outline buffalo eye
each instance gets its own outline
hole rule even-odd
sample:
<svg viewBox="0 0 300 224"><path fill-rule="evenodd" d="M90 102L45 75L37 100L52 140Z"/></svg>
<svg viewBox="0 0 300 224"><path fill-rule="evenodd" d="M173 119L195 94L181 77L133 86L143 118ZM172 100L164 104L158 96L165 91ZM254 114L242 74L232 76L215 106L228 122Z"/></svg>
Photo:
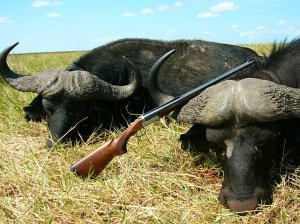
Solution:
<svg viewBox="0 0 300 224"><path fill-rule="evenodd" d="M215 143L223 143L225 139L229 138L229 137L231 134L231 130L227 128L219 127L221 128L207 128L206 131L206 137L208 142Z"/></svg>
<svg viewBox="0 0 300 224"><path fill-rule="evenodd" d="M260 159L263 157L263 146L262 144L258 144L254 146L254 158L255 160Z"/></svg>
<svg viewBox="0 0 300 224"><path fill-rule="evenodd" d="M49 115L53 114L55 110L55 106L54 102L48 99L43 99L42 102L43 107L47 115Z"/></svg>

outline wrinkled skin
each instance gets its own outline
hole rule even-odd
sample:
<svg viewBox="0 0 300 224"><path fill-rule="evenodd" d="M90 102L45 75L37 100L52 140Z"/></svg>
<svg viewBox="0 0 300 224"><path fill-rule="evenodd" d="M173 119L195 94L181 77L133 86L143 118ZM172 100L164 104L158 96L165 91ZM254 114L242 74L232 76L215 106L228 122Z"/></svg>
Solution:
<svg viewBox="0 0 300 224"><path fill-rule="evenodd" d="M256 209L260 202L269 203L272 201L272 190L274 177L273 168L281 165L283 159L285 159L292 163L295 167L300 164L300 119L291 117L289 119L285 118L274 121L264 122L241 120L237 119L229 121L225 121L221 124L215 125L208 125L201 124L201 119L196 123L184 134L180 135L181 147L186 150L194 152L207 153L210 149L216 152L222 160L224 175L224 179L221 190L219 195L219 199L224 206L235 212L243 212ZM257 70L246 75L243 77L254 77L271 81L295 88L300 88L300 40L296 40L290 43L275 47L269 57L266 57L266 61L257 67ZM189 103L184 107L190 111L196 110L194 104L189 107ZM190 123L190 118L186 117L179 120ZM203 108L199 103L199 108ZM287 106L286 111L290 110ZM287 101L291 98L285 98Z"/></svg>
<svg viewBox="0 0 300 224"><path fill-rule="evenodd" d="M168 94L172 97L179 95L229 69L240 64L250 58L259 58L255 52L249 49L236 46L196 40L191 41L187 40L173 41L161 41L142 39L123 39L98 47L93 50L88 52L76 60L65 69L66 76L71 75L71 71L86 71L111 84L120 86L128 84L131 70L124 62L121 56L126 56L134 65L139 70L142 84L136 90L133 94L128 97L116 100L96 99L88 99L80 98L76 100L69 96L64 96L64 89L62 88L59 93L48 94L40 93L29 105L24 108L26 120L39 121L46 119L49 129L49 134L48 147L52 146L54 142L60 140L60 142L70 141L75 142L82 139L85 140L95 131L100 132L106 130L117 129L125 126L132 121L139 115L165 102L167 99L162 98L158 101L151 96L154 91ZM151 67L156 60L171 49L176 49L176 53L171 56L161 69L162 73L153 82L151 86L156 88L148 88L147 79L148 74ZM53 74L45 76L39 76L41 80L53 77ZM7 74L1 74L5 77Z"/></svg>

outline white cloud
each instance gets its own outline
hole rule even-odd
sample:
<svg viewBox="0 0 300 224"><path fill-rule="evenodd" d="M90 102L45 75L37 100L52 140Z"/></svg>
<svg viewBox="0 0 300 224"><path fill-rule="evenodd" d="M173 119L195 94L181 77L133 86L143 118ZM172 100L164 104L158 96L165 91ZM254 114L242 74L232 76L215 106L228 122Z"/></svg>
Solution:
<svg viewBox="0 0 300 224"><path fill-rule="evenodd" d="M255 28L258 30L264 30L266 28L262 25L260 25Z"/></svg>
<svg viewBox="0 0 300 224"><path fill-rule="evenodd" d="M170 9L169 5L160 5L158 8L158 10L162 12L166 11Z"/></svg>
<svg viewBox="0 0 300 224"><path fill-rule="evenodd" d="M233 24L232 27L234 29L239 29L241 27L237 24Z"/></svg>
<svg viewBox="0 0 300 224"><path fill-rule="evenodd" d="M43 7L51 5L58 5L62 4L62 1L60 0L32 0L32 7Z"/></svg>
<svg viewBox="0 0 300 224"><path fill-rule="evenodd" d="M216 38L217 34L216 36L216 33L207 31L203 31L205 32L202 32L202 35L206 38Z"/></svg>
<svg viewBox="0 0 300 224"><path fill-rule="evenodd" d="M223 2L221 3L220 3L211 7L210 10L211 12L216 13L221 13L231 11L237 10L236 9L239 7L232 2Z"/></svg>
<svg viewBox="0 0 300 224"><path fill-rule="evenodd" d="M240 37L251 39L254 39L260 36L267 36L271 34L272 34L273 31L271 30L266 30L265 26L261 25L259 25L254 28L256 29L241 32L239 33Z"/></svg>
<svg viewBox="0 0 300 224"><path fill-rule="evenodd" d="M33 8L34 7L38 7L47 6L49 5L49 1L47 0L33 0L32 3Z"/></svg>
<svg viewBox="0 0 300 224"><path fill-rule="evenodd" d="M183 6L183 3L181 1L177 1L173 4L161 4L159 5L155 8L151 7L153 8L147 7L143 8L137 12L133 12L127 11L122 13L121 16L127 17L131 17L141 15L151 15L158 12L162 13L176 8L179 7Z"/></svg>
<svg viewBox="0 0 300 224"><path fill-rule="evenodd" d="M149 15L154 13L154 11L152 9L148 8L144 8L139 12L143 15Z"/></svg>
<svg viewBox="0 0 300 224"><path fill-rule="evenodd" d="M177 29L175 28L169 28L165 31L168 32L166 33L173 34L177 32Z"/></svg>
<svg viewBox="0 0 300 224"><path fill-rule="evenodd" d="M175 4L175 7L179 7L183 6L183 3L180 1L176 1L178 2L175 2L174 6Z"/></svg>
<svg viewBox="0 0 300 224"><path fill-rule="evenodd" d="M282 25L286 24L286 21L281 19L281 20L278 21L279 26L280 25Z"/></svg>
<svg viewBox="0 0 300 224"><path fill-rule="evenodd" d="M129 12L126 12L122 13L122 16L127 17L132 17L136 16L135 13Z"/></svg>
<svg viewBox="0 0 300 224"><path fill-rule="evenodd" d="M9 18L8 17L4 17L0 16L0 24L4 24L9 23Z"/></svg>
<svg viewBox="0 0 300 224"><path fill-rule="evenodd" d="M250 39L254 39L259 33L256 31L245 31L247 32L242 32L240 33L240 37L245 37Z"/></svg>
<svg viewBox="0 0 300 224"><path fill-rule="evenodd" d="M273 31L269 30L265 30L265 28L261 29L258 29L256 26L256 30L254 30L244 31L239 33L240 37L247 38L253 40L259 37L266 36L267 36L271 35Z"/></svg>
<svg viewBox="0 0 300 224"><path fill-rule="evenodd" d="M58 0L53 0L51 1L53 5L61 5L63 2L64 1Z"/></svg>
<svg viewBox="0 0 300 224"><path fill-rule="evenodd" d="M292 38L296 36L300 36L300 26L298 25L294 26L285 26L280 28L282 29L278 29L278 27L270 28L272 27L265 27L262 29L257 29L259 26L256 27L251 30L246 30L239 32L239 36L246 39L253 41L254 40L260 41L261 38L270 37L268 38L272 37L273 38L275 36L283 38L285 37Z"/></svg>
<svg viewBox="0 0 300 224"><path fill-rule="evenodd" d="M48 13L48 17L54 18L59 17L62 15L56 12L50 12L52 13Z"/></svg>
<svg viewBox="0 0 300 224"><path fill-rule="evenodd" d="M209 12L200 13L196 16L199 18L203 18L214 17L217 15L213 13L208 11Z"/></svg>
<svg viewBox="0 0 300 224"><path fill-rule="evenodd" d="M200 13L196 16L199 18L205 18L217 16L222 13L233 11L237 10L239 7L233 2L228 2L226 1L212 6L205 12Z"/></svg>

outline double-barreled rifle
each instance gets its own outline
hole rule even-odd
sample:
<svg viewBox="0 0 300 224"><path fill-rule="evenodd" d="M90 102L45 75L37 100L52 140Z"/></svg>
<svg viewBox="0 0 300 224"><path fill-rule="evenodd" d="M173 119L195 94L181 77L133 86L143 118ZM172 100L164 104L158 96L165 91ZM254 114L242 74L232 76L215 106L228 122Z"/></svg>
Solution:
<svg viewBox="0 0 300 224"><path fill-rule="evenodd" d="M196 96L200 93L205 89L223 80L254 63L255 62L253 59L249 59L249 60L230 70L199 86L193 89L182 95L176 97L170 101L138 117L119 137L106 143L88 155L72 165L71 164L70 170L78 176L85 178L89 176L92 177L96 177L108 164L115 156L121 155L127 152L127 148L126 145L130 137L136 134L140 130L148 125L165 116L175 109L180 107L186 103L191 99ZM152 68L156 67L168 58L175 50L173 49L160 58L153 66Z"/></svg>

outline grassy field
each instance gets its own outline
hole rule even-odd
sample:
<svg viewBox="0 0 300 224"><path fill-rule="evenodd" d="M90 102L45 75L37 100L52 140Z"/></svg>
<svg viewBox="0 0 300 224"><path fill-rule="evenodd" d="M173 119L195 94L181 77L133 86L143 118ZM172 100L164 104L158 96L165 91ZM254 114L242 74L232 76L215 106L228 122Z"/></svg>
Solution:
<svg viewBox="0 0 300 224"><path fill-rule="evenodd" d="M268 223L300 223L300 170L296 170L295 174L281 176L282 181L276 186L274 193L274 201L272 205L259 207L257 214L241 216L232 213L226 209L219 203L217 198L222 182L222 171L219 164L212 159L199 162L200 158L193 157L188 153L181 150L178 139L179 135L187 130L188 126L173 123L167 124L163 119L141 131L136 137L131 138L128 144L128 153L123 156L115 158L99 177L94 180L81 180L69 172L69 165L82 157L119 133L115 132L106 133L101 136L93 136L100 140L95 144L85 144L72 147L65 145L58 146L49 152L45 145L47 134L47 127L45 123L25 122L22 108L30 102L35 95L28 93L20 93L8 87L1 79L0 82L0 223L156 223L245 223L249 224ZM83 52L13 55L9 57L9 63L17 72L29 74L55 67L64 67L74 59L78 57ZM268 52L270 45L249 45L259 52Z"/></svg>

